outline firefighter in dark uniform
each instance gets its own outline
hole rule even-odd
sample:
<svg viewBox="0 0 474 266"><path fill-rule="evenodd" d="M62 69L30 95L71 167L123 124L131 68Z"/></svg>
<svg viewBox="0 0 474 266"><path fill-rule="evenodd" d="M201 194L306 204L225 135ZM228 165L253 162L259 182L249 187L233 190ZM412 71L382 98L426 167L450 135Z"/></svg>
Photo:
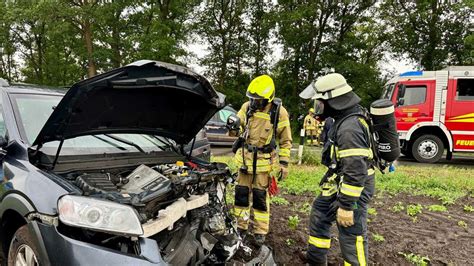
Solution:
<svg viewBox="0 0 474 266"><path fill-rule="evenodd" d="M310 220L310 232L306 257L308 263L316 265L327 265L327 254L331 244L330 228L335 220L337 223L340 246L345 265L367 265L368 252L367 225L367 212L368 204L374 193L374 169L372 161L373 155L371 148L370 133L368 125L362 117L354 114L362 113L362 108L358 104L361 100L352 90L342 75L333 73L320 78L301 93L299 97L315 99L315 114L324 117L333 117L335 122L329 133L330 145L325 145L322 155L322 163L329 168L321 181L322 192L313 202Z"/></svg>

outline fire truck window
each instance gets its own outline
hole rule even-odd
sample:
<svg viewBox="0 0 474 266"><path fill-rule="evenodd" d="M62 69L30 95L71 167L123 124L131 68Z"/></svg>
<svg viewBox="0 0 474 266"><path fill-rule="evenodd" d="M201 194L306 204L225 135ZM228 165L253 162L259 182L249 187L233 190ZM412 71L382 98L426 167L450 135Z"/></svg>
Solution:
<svg viewBox="0 0 474 266"><path fill-rule="evenodd" d="M405 93L403 99L404 99L403 104L399 105L402 106L406 106L420 104L425 102L426 96L426 86L406 86Z"/></svg>
<svg viewBox="0 0 474 266"><path fill-rule="evenodd" d="M456 100L463 101L474 101L474 79L458 79L457 83Z"/></svg>

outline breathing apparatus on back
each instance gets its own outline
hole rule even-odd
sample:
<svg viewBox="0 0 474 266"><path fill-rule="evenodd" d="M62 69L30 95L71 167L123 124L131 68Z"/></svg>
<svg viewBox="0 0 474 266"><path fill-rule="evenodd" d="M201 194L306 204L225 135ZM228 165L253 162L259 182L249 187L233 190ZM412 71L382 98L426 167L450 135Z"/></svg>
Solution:
<svg viewBox="0 0 474 266"><path fill-rule="evenodd" d="M394 108L393 103L385 99L375 101L371 105L370 112L361 107L362 112L357 113L353 113L341 118L335 126L335 132L337 132L339 125L346 119L353 116L358 116L364 119L369 128L368 134L373 155L374 165L384 173L384 170L392 164L400 155L400 149L398 135L395 124ZM342 75L336 73L332 73L317 81L310 84L299 96L306 99L315 99L315 114L323 118L338 115L343 110L355 106L360 102L360 98L354 93Z"/></svg>

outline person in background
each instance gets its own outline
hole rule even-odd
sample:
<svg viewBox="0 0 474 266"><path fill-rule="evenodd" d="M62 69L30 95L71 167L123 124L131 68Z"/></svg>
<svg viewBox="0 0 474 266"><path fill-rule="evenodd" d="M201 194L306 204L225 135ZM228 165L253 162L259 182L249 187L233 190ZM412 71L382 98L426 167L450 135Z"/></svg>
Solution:
<svg viewBox="0 0 474 266"><path fill-rule="evenodd" d="M314 108L310 108L309 111L304 120L304 124L303 126L305 130L305 134L307 138L307 143L310 145L317 145L318 143L318 129L319 123L317 119L315 118L314 113Z"/></svg>

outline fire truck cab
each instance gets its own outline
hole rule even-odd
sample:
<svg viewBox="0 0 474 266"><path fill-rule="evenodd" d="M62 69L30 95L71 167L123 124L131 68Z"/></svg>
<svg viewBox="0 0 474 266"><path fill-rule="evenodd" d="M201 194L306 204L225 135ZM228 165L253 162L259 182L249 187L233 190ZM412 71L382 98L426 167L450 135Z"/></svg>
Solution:
<svg viewBox="0 0 474 266"><path fill-rule="evenodd" d="M415 158L418 162L435 163L441 159L446 148L446 159L451 159L453 152L474 152L474 66L453 66L437 71L412 71L401 74L389 80L385 86L382 97L391 100L395 106L396 121L401 143L402 153L407 156Z"/></svg>

